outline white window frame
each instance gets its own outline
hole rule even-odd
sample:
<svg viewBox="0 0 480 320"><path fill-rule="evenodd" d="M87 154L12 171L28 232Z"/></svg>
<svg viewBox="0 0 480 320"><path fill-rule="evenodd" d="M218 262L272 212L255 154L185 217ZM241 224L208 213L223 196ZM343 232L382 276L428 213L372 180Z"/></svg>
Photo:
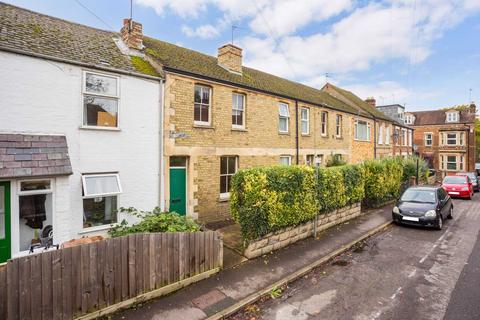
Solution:
<svg viewBox="0 0 480 320"><path fill-rule="evenodd" d="M402 138L400 139L402 140L401 143L402 146L407 146L408 144L407 130L404 128L402 128L401 131Z"/></svg>
<svg viewBox="0 0 480 320"><path fill-rule="evenodd" d="M424 133L424 144L426 147L430 147L433 146L433 133L431 132L428 132ZM426 142L430 141L430 143L429 144ZM430 138L427 137L430 136Z"/></svg>
<svg viewBox="0 0 480 320"><path fill-rule="evenodd" d="M278 130L279 128L279 133L288 133L289 131L289 125L290 117L289 108L289 104L283 102L279 102L278 107L279 121ZM282 119L286 119L286 130L281 130L280 125L280 120ZM286 106L287 114L286 116L281 114L281 113L280 109L282 105L285 106Z"/></svg>
<svg viewBox="0 0 480 320"><path fill-rule="evenodd" d="M337 113L335 121L336 119L335 126L336 124L336 129L335 133L337 138L341 138L343 134L343 116Z"/></svg>
<svg viewBox="0 0 480 320"><path fill-rule="evenodd" d="M287 165L290 166L292 162L292 156L290 155L281 155L279 159L280 163L280 165L284 165L286 164L283 164L281 160L286 158L288 159L288 163Z"/></svg>
<svg viewBox="0 0 480 320"><path fill-rule="evenodd" d="M385 132L385 145L390 145L390 128L391 127L387 126Z"/></svg>
<svg viewBox="0 0 480 320"><path fill-rule="evenodd" d="M116 131L120 130L120 112L121 108L120 89L120 76L114 75L107 73L101 73L93 71L87 70L83 70L82 80L82 84L81 107L82 107L81 114L81 123L80 128L84 129L105 130ZM109 99L115 99L117 102L117 113L116 126L114 127L99 126L85 125L85 112L84 97L86 96L92 96ZM102 94L91 92L86 91L86 80L87 74L91 74L103 77L115 78L117 82L117 95Z"/></svg>
<svg viewBox="0 0 480 320"><path fill-rule="evenodd" d="M24 179L19 181L18 183L17 190L17 194L20 196L34 195L41 194L48 194L53 193L53 179L45 178L37 178L35 179ZM21 188L22 183L27 182L35 182L38 181L48 181L50 185L49 189L38 190L26 191L22 191Z"/></svg>
<svg viewBox="0 0 480 320"><path fill-rule="evenodd" d="M310 109L302 106L300 114L301 122L301 133L302 135L306 135L310 134L310 129L309 125L310 121L309 113ZM306 123L306 131L303 130L303 124ZM306 118L303 118L303 114L304 110L306 113Z"/></svg>
<svg viewBox="0 0 480 320"><path fill-rule="evenodd" d="M458 146L459 136L458 132L445 132L445 145L448 146ZM455 136L454 141L455 139L455 143L451 144L450 145L449 141L453 141L453 139L448 137L450 133L451 136L452 135L454 134Z"/></svg>
<svg viewBox="0 0 480 320"><path fill-rule="evenodd" d="M328 112L326 111L321 111L320 116L320 122L321 128L320 126L321 132L321 136L326 137L328 134ZM325 119L324 117L325 114Z"/></svg>
<svg viewBox="0 0 480 320"><path fill-rule="evenodd" d="M383 137L384 133L383 132L384 126L383 124L379 126L378 142L379 145L383 145Z"/></svg>
<svg viewBox="0 0 480 320"><path fill-rule="evenodd" d="M233 116L233 111L241 111L242 113L242 123L241 125L235 124L232 123L232 128L237 129L245 129L246 125L245 126L246 120L246 94L238 92L234 92L232 93L232 97L235 96L242 96L243 100L243 110L239 109L238 110L238 106L235 106L232 100L232 114Z"/></svg>
<svg viewBox="0 0 480 320"><path fill-rule="evenodd" d="M210 86L199 83L195 83L194 86L194 93L193 91L194 97L193 101L194 111L194 125L203 126L211 126L212 112L212 101L213 91L211 87ZM204 122L206 121L195 120L195 104L204 105L203 103L199 103L195 102L195 87L208 88L209 92L208 114L208 121Z"/></svg>
<svg viewBox="0 0 480 320"><path fill-rule="evenodd" d="M82 182L83 192L85 193L87 189L86 186L86 177L109 177L113 176L116 177L117 184L119 191L120 192L106 193L87 195L83 195L82 198L84 199L88 199L101 197L116 196L123 193L120 177L118 173L105 173L103 174L82 174Z"/></svg>
<svg viewBox="0 0 480 320"><path fill-rule="evenodd" d="M408 146L410 146L411 148L413 141L413 134L412 130L408 130L408 134L407 132L408 138Z"/></svg>
<svg viewBox="0 0 480 320"><path fill-rule="evenodd" d="M440 162L441 170L444 171L454 172L463 171L465 167L465 156L462 154L441 154L440 157ZM448 164L455 163L455 169L448 169ZM448 162L448 157L455 157L455 162Z"/></svg>
<svg viewBox="0 0 480 320"><path fill-rule="evenodd" d="M446 122L449 123L455 123L459 121L459 113L458 111L455 111L451 112L446 112Z"/></svg>
<svg viewBox="0 0 480 320"><path fill-rule="evenodd" d="M371 126L369 122L364 120L355 120L354 129L354 140L359 141L364 141L368 142L371 141L371 135L370 130L371 132ZM366 139L362 139L358 138L358 126L361 121L362 125L364 123L366 124L367 130L367 135Z"/></svg>
<svg viewBox="0 0 480 320"><path fill-rule="evenodd" d="M220 174L219 176L221 181L221 177L226 176L232 176L238 171L239 165L239 158L238 156L230 155L223 155L221 156L220 157L220 161L221 163L221 158L225 157L227 158L235 158L235 171L233 174L225 173L227 174L222 174L221 169L221 164L220 167ZM229 199L230 197L230 192L228 191L223 193L221 191L220 194L220 199ZM227 173L228 171L228 159L227 160ZM221 185L218 187L221 188Z"/></svg>

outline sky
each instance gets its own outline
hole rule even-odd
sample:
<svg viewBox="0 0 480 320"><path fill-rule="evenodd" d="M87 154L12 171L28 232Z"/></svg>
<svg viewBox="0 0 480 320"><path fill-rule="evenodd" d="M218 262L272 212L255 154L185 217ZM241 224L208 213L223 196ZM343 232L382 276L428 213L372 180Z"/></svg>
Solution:
<svg viewBox="0 0 480 320"><path fill-rule="evenodd" d="M216 55L217 48L232 41L232 29L233 25L233 43L243 49L244 65L312 86L320 89L328 81L343 88L351 90L362 98L375 97L378 105L396 103L405 104L408 111L436 109L475 101L480 104L480 0L279 0L133 0L133 19L143 24L144 34L211 55ZM130 16L130 0L1 0L35 11L98 28L119 31L122 25L122 19Z"/></svg>

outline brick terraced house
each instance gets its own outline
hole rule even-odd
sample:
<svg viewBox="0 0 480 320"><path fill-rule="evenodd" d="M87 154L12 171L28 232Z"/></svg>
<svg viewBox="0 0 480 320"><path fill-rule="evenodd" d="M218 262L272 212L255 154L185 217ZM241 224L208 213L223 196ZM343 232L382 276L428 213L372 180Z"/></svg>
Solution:
<svg viewBox="0 0 480 320"><path fill-rule="evenodd" d="M435 169L441 176L451 173L458 172L471 171L475 170L476 139L475 130L476 106L472 104L451 109L405 113L405 121L415 128L414 135L414 144L418 146L418 154L424 158L429 162L431 168Z"/></svg>

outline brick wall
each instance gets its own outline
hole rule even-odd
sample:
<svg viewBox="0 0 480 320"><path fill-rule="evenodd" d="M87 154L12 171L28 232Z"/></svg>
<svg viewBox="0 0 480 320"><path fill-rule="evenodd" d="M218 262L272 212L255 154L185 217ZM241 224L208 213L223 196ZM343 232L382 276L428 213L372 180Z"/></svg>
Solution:
<svg viewBox="0 0 480 320"><path fill-rule="evenodd" d="M164 112L165 130L164 134L165 140L165 202L168 209L169 202L169 157L174 156L183 156L187 158L187 215L204 222L219 220L229 216L229 202L220 199L220 156L229 155L238 156L240 168L278 164L282 155L291 155L293 164L296 164L295 135L295 101L220 84L168 73L166 78L165 91L165 108ZM354 117L349 114L306 104L298 103L300 120L300 108L310 109L309 118L310 133L302 135L299 122L299 153L298 162L304 165L307 155L319 154L324 156L324 164L332 154L341 154L346 161L352 162L352 141ZM196 83L212 87L211 127L194 126L194 87ZM232 92L239 92L246 95L246 124L244 130L232 129L231 119L232 118ZM289 104L289 132L284 134L279 133L278 102L283 102ZM328 112L328 132L325 137L320 134L320 114L323 110ZM342 116L342 137L335 136L335 121L337 113ZM186 137L174 139L170 137L170 132L185 133ZM373 146L371 152L366 150L361 154L373 153Z"/></svg>

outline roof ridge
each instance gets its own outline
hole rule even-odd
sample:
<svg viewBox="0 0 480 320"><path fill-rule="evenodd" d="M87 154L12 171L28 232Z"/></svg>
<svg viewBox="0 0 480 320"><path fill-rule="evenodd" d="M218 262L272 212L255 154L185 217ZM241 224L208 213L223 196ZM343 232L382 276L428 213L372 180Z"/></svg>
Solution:
<svg viewBox="0 0 480 320"><path fill-rule="evenodd" d="M90 26L76 22L57 17L47 14L42 13L26 8L15 5L1 1L0 2L0 6L7 6L21 10L28 12L32 14L49 18L55 20L70 24L75 25L94 30L112 34L119 35L119 33L115 31L112 31L99 28Z"/></svg>

